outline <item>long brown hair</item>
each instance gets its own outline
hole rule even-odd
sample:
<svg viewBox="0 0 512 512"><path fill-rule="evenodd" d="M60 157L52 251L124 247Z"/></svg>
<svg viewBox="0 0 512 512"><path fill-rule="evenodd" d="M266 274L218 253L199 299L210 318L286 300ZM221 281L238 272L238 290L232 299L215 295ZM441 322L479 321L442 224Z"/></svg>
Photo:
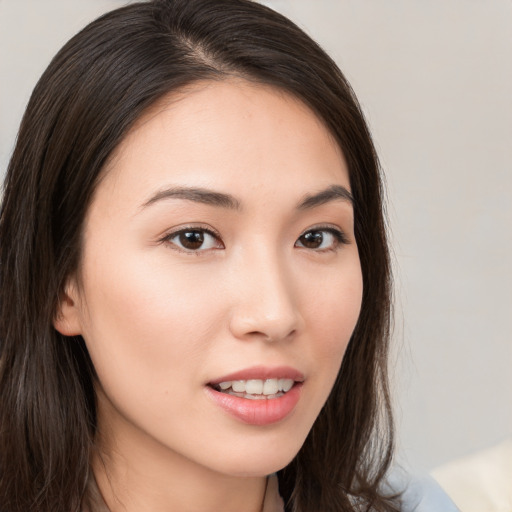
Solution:
<svg viewBox="0 0 512 512"><path fill-rule="evenodd" d="M83 339L61 336L52 323L65 278L78 268L83 221L93 193L107 161L135 121L162 96L201 79L220 80L233 74L285 90L306 103L325 123L340 145L348 164L355 214L355 233L361 261L364 291L361 313L332 392L297 457L279 473L280 490L290 512L369 510L392 511L396 507L382 493L382 481L392 458L393 430L386 371L390 314L390 272L383 211L379 163L362 112L348 82L326 53L292 22L268 8L248 0L156 0L127 6L102 16L71 39L55 57L36 86L24 116L6 178L0 222L0 510L7 512L78 512L86 487L96 422L93 369Z"/></svg>

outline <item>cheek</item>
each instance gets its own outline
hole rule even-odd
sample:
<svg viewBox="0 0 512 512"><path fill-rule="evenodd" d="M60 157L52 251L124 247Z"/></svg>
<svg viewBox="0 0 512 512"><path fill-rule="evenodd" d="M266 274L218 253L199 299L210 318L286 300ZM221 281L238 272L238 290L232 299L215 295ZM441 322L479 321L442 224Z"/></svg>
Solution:
<svg viewBox="0 0 512 512"><path fill-rule="evenodd" d="M210 293L198 293L186 272L173 272L172 268L125 257L114 260L103 259L97 266L91 266L89 273L84 277L86 302L84 316L84 336L89 352L102 386L109 389L109 395L143 396L149 389L152 395L169 393L169 388L183 384L183 389L191 389L190 383L196 382L200 376L201 362L208 350L208 341L216 327L216 310Z"/></svg>
<svg viewBox="0 0 512 512"><path fill-rule="evenodd" d="M308 360L317 361L321 370L318 376L318 392L322 395L322 399L326 399L333 385L338 373L348 344L359 317L362 299L362 278L359 260L354 258L353 263L342 272L332 274L325 286L317 288L316 293L309 296L307 307L305 304L303 310L307 312L307 321L311 342L304 347Z"/></svg>
<svg viewBox="0 0 512 512"><path fill-rule="evenodd" d="M333 272L325 282L324 286L318 286L308 300L308 305L304 307L308 317L308 323L313 327L319 341L317 348L325 350L326 354L343 351L355 327L360 313L362 298L362 278L359 260L354 258L353 264L337 273Z"/></svg>

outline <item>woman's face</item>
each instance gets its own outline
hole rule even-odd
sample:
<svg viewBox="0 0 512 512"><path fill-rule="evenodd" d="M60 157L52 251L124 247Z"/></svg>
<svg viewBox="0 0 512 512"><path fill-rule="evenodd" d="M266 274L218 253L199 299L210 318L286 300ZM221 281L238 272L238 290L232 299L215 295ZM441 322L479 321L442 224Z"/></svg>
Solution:
<svg viewBox="0 0 512 512"><path fill-rule="evenodd" d="M82 334L98 376L98 428L122 452L131 450L139 457L174 458L224 474L244 476L266 475L283 467L297 454L331 390L360 310L362 282L358 252L354 237L349 178L344 157L326 128L303 103L276 89L239 80L197 83L182 94L168 96L139 121L119 147L98 187L86 217L79 279L71 279L55 327L65 334Z"/></svg>

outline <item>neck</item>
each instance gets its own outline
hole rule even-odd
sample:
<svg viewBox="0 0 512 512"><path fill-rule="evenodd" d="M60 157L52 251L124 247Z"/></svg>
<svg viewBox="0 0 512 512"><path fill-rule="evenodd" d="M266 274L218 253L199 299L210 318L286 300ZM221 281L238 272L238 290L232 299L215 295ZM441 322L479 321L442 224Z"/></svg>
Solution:
<svg viewBox="0 0 512 512"><path fill-rule="evenodd" d="M136 471L125 472L122 476L115 472L111 472L100 463L93 465L93 471L101 496L110 512L169 512L178 510L182 512L217 512L221 510L225 512L261 512L265 493L266 479L208 479L191 479L169 477L165 485L161 485L165 479L159 474Z"/></svg>

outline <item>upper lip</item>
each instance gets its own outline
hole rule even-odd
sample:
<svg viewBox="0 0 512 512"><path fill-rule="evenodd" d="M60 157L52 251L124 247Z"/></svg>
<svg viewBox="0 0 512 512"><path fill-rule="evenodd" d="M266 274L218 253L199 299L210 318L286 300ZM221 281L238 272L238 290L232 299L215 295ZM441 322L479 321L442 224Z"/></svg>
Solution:
<svg viewBox="0 0 512 512"><path fill-rule="evenodd" d="M243 369L223 376L210 381L209 384L215 385L224 382L239 380L250 380L252 379L263 380L275 378L280 379L291 379L298 382L304 381L304 375L296 369L289 366L254 366L249 368Z"/></svg>

